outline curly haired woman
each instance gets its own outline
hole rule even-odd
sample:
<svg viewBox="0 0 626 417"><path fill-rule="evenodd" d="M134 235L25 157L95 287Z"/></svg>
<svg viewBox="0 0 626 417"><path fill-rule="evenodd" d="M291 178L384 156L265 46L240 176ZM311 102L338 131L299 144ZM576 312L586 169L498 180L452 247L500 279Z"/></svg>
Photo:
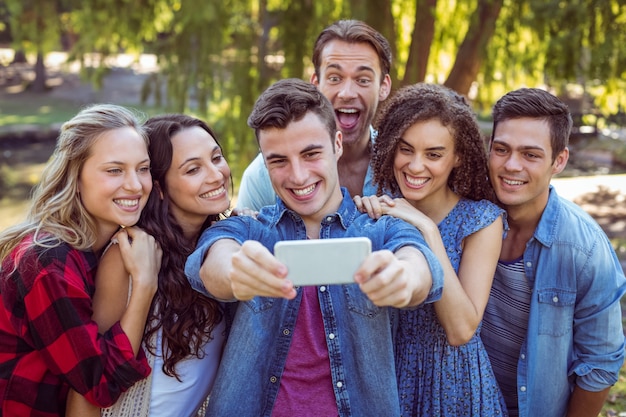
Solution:
<svg viewBox="0 0 626 417"><path fill-rule="evenodd" d="M462 97L441 85L417 84L402 88L386 103L377 121L378 135L373 154L374 179L380 196L355 197L356 204L374 218L386 214L403 219L419 229L444 268L444 287L441 300L414 310L401 310L396 341L396 368L402 415L407 416L507 416L506 408L480 337L480 325L489 294L502 240L504 215L502 210L493 203L494 195L488 179L486 151L474 114ZM401 197L394 199L382 192Z"/></svg>

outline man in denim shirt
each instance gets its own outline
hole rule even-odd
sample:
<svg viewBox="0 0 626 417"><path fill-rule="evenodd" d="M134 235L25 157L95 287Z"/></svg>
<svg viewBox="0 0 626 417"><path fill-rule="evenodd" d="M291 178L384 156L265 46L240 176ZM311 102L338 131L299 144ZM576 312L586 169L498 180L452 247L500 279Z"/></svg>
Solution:
<svg viewBox="0 0 626 417"><path fill-rule="evenodd" d="M494 127L490 145L489 169L491 180L499 200L507 212L510 229L504 240L489 302L483 319L482 338L490 356L493 368L506 400L510 416L534 417L589 416L597 417L611 387L617 380L624 357L624 337L621 320L620 299L626 290L623 270L608 239L596 222L576 205L559 197L550 183L552 176L563 171L569 156L567 145L572 123L568 107L554 96L540 89L523 88L507 94L496 103L493 111Z"/></svg>
<svg viewBox="0 0 626 417"><path fill-rule="evenodd" d="M186 273L193 288L218 299L231 301L240 300L207 411L208 416L400 416L394 367L391 316L394 307L409 307L440 299L442 287L442 268L418 231L408 223L386 216L376 221L358 212L347 191L339 186L336 162L342 153L342 134L337 130L332 105L314 85L300 80L288 79L277 82L260 96L247 122L254 129L275 190L279 198L276 205L263 207L256 219L249 217L234 217L218 222L202 235L197 249L187 260ZM355 284L294 287L286 278L286 267L271 254L275 242L282 240L352 237L365 236L371 240L373 251L355 272Z"/></svg>

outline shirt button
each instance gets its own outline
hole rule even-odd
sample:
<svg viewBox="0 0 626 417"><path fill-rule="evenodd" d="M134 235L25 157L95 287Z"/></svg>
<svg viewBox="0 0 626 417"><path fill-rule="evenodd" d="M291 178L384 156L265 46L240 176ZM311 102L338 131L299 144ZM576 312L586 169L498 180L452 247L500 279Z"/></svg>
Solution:
<svg viewBox="0 0 626 417"><path fill-rule="evenodd" d="M338 381L336 385L338 388L342 388L343 384L340 380L339 383Z"/></svg>
<svg viewBox="0 0 626 417"><path fill-rule="evenodd" d="M332 333L330 333L328 337L329 337L329 339L333 340L335 337L336 336Z"/></svg>
<svg viewBox="0 0 626 417"><path fill-rule="evenodd" d="M331 216L327 216L326 219L327 222L331 222L333 219L333 217Z"/></svg>
<svg viewBox="0 0 626 417"><path fill-rule="evenodd" d="M521 359L524 360L525 358L525 354L521 354Z"/></svg>
<svg viewBox="0 0 626 417"><path fill-rule="evenodd" d="M530 262L526 262L526 266L528 267L532 267L532 262L528 261Z"/></svg>
<svg viewBox="0 0 626 417"><path fill-rule="evenodd" d="M554 303L557 303L559 300L558 296L554 296L552 300Z"/></svg>
<svg viewBox="0 0 626 417"><path fill-rule="evenodd" d="M283 334L287 336L288 335L290 334L290 330L288 329L284 329L283 332Z"/></svg>
<svg viewBox="0 0 626 417"><path fill-rule="evenodd" d="M272 383L276 383L278 379L276 376L271 376L270 378L270 382Z"/></svg>
<svg viewBox="0 0 626 417"><path fill-rule="evenodd" d="M521 393L522 392L526 392L526 388L527 387L523 386L521 387L520 388Z"/></svg>
<svg viewBox="0 0 626 417"><path fill-rule="evenodd" d="M324 292L326 291L326 287L324 286L320 286L319 288L320 292Z"/></svg>

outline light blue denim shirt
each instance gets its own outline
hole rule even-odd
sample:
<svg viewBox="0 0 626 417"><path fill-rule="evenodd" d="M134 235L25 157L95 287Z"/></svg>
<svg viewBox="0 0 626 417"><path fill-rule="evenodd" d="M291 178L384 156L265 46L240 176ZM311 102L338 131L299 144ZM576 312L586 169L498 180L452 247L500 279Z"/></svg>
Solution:
<svg viewBox="0 0 626 417"><path fill-rule="evenodd" d="M624 360L625 342L621 318L620 299L626 290L624 273L609 240L595 221L577 205L559 197L551 185L548 202L533 236L527 244L523 257L525 273L532 289L527 336L521 347L517 375L519 417L550 416L564 416L571 393L575 385L589 391L597 392L613 385L618 379L619 371Z"/></svg>
<svg viewBox="0 0 626 417"><path fill-rule="evenodd" d="M393 354L392 319L395 309L375 306L359 288L358 284L317 286L329 354L334 391L340 416L400 416ZM207 416L270 416L279 388L303 291L299 288L295 300L261 297L239 303L212 393ZM394 251L406 245L415 247L423 252L429 264L434 280L427 302L433 302L441 297L443 274L441 266L416 228L401 220L386 216L376 221L358 212L347 191L343 189L344 199L338 211L325 217L321 225L320 238L366 236L372 241L372 251L386 249ZM263 207L256 220L250 217L234 217L218 222L202 234L196 251L188 258L185 271L193 288L208 295L199 276L200 266L210 246L218 240L226 238L242 243L247 240L256 240L272 251L275 243L280 240L306 239L305 225L299 216L287 208L278 200L278 205Z"/></svg>

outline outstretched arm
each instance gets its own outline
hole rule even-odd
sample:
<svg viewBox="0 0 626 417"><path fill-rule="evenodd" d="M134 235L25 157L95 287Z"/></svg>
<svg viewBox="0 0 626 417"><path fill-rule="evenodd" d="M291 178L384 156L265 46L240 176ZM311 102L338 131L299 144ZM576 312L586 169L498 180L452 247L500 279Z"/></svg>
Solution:
<svg viewBox="0 0 626 417"><path fill-rule="evenodd" d="M355 273L355 281L359 284L361 289L373 303L379 306L390 306L400 308L419 305L426 299L432 286L432 277L429 265L422 253L414 247L405 246L393 253L387 250L372 252L361 265Z"/></svg>
<svg viewBox="0 0 626 417"><path fill-rule="evenodd" d="M415 226L422 234L427 243L443 267L444 275L444 285L441 299L434 304L438 319L445 331L449 344L458 346L467 343L475 333L484 313L488 299L502 243L503 222L500 216L492 224L469 236L463 241L463 252L457 275L448 257L447 252L437 226L430 218L411 205L408 201L402 198L392 200L390 196L355 197L355 202L358 208L373 218L378 218L384 214L400 218Z"/></svg>
<svg viewBox="0 0 626 417"><path fill-rule="evenodd" d="M206 289L217 299L228 300L236 299L241 300L249 300L256 296L294 298L296 294L295 288L291 282L285 279L287 272L286 267L281 263L262 245L256 241L246 241L241 245L234 240L222 239L213 244L207 254L200 269L200 276Z"/></svg>

